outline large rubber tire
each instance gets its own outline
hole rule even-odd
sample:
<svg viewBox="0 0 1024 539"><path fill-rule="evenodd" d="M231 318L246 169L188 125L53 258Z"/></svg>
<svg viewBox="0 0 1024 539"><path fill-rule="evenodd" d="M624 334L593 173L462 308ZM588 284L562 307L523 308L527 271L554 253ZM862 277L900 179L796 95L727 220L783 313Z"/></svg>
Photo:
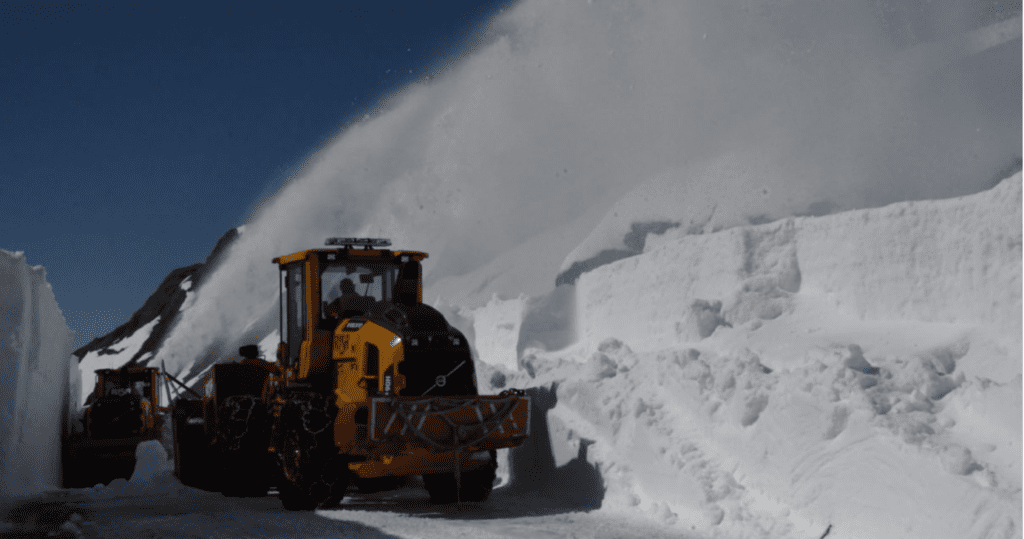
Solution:
<svg viewBox="0 0 1024 539"><path fill-rule="evenodd" d="M217 436L218 440L222 492L227 496L242 497L261 497L267 494L269 487L270 470L268 459L269 435L267 407L255 395L239 395L225 398L218 410Z"/></svg>
<svg viewBox="0 0 1024 539"><path fill-rule="evenodd" d="M490 463L484 467L470 471L462 472L460 482L457 481L454 473L428 474L423 475L424 486L430 495L430 502L434 504L449 504L457 501L468 502L483 502L488 498L493 488L497 467L496 452L492 450Z"/></svg>
<svg viewBox="0 0 1024 539"><path fill-rule="evenodd" d="M350 479L347 463L334 444L333 427L337 411L332 398L313 392L297 392L290 395L282 409L278 427L282 432L281 448L279 454L282 480L278 486L279 496L286 510L308 510L338 506L343 497Z"/></svg>
<svg viewBox="0 0 1024 539"><path fill-rule="evenodd" d="M218 486L215 473L214 458L203 424L189 424L189 419L203 419L201 401L182 400L175 403L174 410L172 415L173 427L174 473L184 485L207 490L217 490Z"/></svg>

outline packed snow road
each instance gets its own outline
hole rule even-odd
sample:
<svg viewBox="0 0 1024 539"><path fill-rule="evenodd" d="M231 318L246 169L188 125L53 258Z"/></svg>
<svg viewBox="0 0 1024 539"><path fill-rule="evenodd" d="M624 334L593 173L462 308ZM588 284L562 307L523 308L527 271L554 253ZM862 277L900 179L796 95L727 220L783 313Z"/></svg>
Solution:
<svg viewBox="0 0 1024 539"><path fill-rule="evenodd" d="M124 539L231 538L425 538L434 537L487 539L532 537L537 538L680 538L679 531L628 516L597 511L581 512L558 508L558 504L515 496L496 490L488 503L457 506L435 506L430 504L425 491L415 486L396 491L347 497L344 509L309 512L285 511L275 496L260 498L233 498L176 485L171 488L155 488L149 493L141 493L120 481L101 491L75 489L54 491L12 504L0 525L0 538L44 537Z"/></svg>

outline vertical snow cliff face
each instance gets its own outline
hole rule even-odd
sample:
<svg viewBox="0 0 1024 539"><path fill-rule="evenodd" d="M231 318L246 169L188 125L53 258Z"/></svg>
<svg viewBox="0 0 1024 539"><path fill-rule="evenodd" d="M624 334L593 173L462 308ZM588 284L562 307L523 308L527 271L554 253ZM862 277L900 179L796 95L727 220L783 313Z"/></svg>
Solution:
<svg viewBox="0 0 1024 539"><path fill-rule="evenodd" d="M0 498L27 493L60 485L60 453L62 429L69 391L70 361L74 334L67 325L42 266L29 267L23 254L0 250L0 377L5 387L0 393Z"/></svg>
<svg viewBox="0 0 1024 539"><path fill-rule="evenodd" d="M702 234L678 228L647 237L643 253L590 270L571 285L557 287L571 309L546 297L493 298L487 305L458 311L475 326L475 348L481 361L483 393L509 387L527 387L548 405L536 405L535 437L508 455L512 492L521 487L558 501L572 498L583 484L598 484L597 496L574 502L573 508L646 515L686 534L767 539L824 537L890 539L1021 537L1021 176L1019 172L988 191L952 199L909 202L818 217L794 217ZM572 328L577 342L552 346L537 335L545 325ZM509 357L516 357L518 369L508 369Z"/></svg>
<svg viewBox="0 0 1024 539"><path fill-rule="evenodd" d="M650 239L646 255L620 261L584 275L577 284L581 337L591 350L608 335L615 335L634 349L647 351L707 337L718 327L772 319L791 310L797 294L817 296L860 319L982 323L1006 335L1018 334L1021 326L1020 301L1020 180L1014 177L991 190L968 197L924 202L905 202L874 209L848 212L820 218L797 217L757 226L738 227L709 235L688 235L685 230L673 230Z"/></svg>

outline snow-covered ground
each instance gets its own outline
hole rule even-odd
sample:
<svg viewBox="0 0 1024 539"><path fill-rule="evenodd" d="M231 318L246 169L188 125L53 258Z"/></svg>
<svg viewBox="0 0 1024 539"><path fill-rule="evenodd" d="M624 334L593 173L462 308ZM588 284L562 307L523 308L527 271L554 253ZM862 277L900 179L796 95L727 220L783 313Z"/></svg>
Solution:
<svg viewBox="0 0 1024 539"><path fill-rule="evenodd" d="M67 325L42 266L28 266L23 253L0 250L0 380L4 380L4 387L0 394L0 505L10 496L21 495L60 485L60 441L71 391L69 381L73 376L71 356L74 334Z"/></svg>
<svg viewBox="0 0 1024 539"><path fill-rule="evenodd" d="M344 509L309 512L284 511L276 497L242 499L226 497L181 485L173 476L164 448L154 440L139 445L135 472L129 480L121 479L94 488L55 490L22 499L11 508L0 507L0 537L40 537L124 539L149 538L224 538L255 537L388 539L422 537L457 537L491 539L508 539L532 536L614 539L626 537L666 539L679 537L677 530L636 516L596 513L575 513L563 507L546 507L531 498L497 490L487 504L467 504L460 506L432 506L421 484L415 483L401 490L369 495L350 493Z"/></svg>

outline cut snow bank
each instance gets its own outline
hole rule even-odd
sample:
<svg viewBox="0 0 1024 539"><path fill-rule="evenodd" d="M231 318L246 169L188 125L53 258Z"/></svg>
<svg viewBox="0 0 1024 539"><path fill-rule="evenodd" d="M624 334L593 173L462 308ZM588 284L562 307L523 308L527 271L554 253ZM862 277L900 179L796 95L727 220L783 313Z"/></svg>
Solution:
<svg viewBox="0 0 1024 539"><path fill-rule="evenodd" d="M1019 335L1021 326L1021 183L1019 174L988 191L976 195L938 201L897 203L882 208L847 212L819 218L791 218L764 225L738 227L708 235L688 235L678 228L648 239L647 253L593 270L578 279L577 296L580 337L589 350L610 334L618 337L635 350L653 350L706 337L720 324L738 324L774 318L790 309L795 293L817 294L842 311L863 319L912 319L930 322L983 323L1010 335Z"/></svg>
<svg viewBox="0 0 1024 539"><path fill-rule="evenodd" d="M60 451L69 393L69 374L72 370L71 356L74 334L67 325L42 266L28 267L23 253L0 250L0 380L4 380L4 390L0 392L0 498L27 494L47 488L60 486Z"/></svg>
<svg viewBox="0 0 1024 539"><path fill-rule="evenodd" d="M812 537L848 538L1021 537L1022 388L1021 309L1021 177L1019 173L989 191L955 199L906 203L815 218L797 218L697 235L679 229L648 240L645 253L597 268L560 292L575 290L575 309L547 298L494 299L486 306L460 311L476 326L475 349L501 376L482 376L483 393L506 387L532 387L535 394L548 396L535 437L509 455L513 491L547 492L553 500L570 497L579 483L593 484L595 472L605 490L593 496L603 511L639 512L688 532L695 530L709 536L765 538ZM574 319L578 340L573 346L529 346L536 322L559 312ZM519 327L519 339L479 326L498 320L507 329ZM523 477L559 478L556 485L523 485ZM520 370L505 371L509 355L516 354Z"/></svg>

